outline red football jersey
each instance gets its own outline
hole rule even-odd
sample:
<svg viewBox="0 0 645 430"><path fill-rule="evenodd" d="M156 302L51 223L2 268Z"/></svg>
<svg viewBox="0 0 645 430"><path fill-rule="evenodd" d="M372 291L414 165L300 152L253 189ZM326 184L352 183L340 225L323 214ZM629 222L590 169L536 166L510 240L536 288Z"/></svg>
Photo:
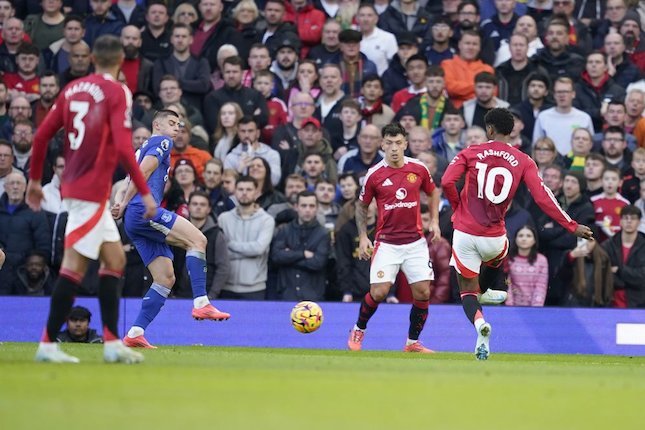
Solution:
<svg viewBox="0 0 645 430"><path fill-rule="evenodd" d="M621 230L620 221L620 213L622 208L630 204L629 200L628 200L618 193L614 198L607 198L604 192L602 193L591 197L591 199L595 213L595 222L598 226L607 228L615 234ZM607 237L601 230L599 241L603 242Z"/></svg>
<svg viewBox="0 0 645 430"><path fill-rule="evenodd" d="M471 146L460 152L451 162L442 179L443 192L454 210L453 221L454 228L463 232L477 236L494 237L506 235L504 217L521 181L525 182L535 201L543 211L570 232L574 232L578 225L561 208L552 193L543 183L538 173L538 169L534 161L527 155L506 143L495 141ZM460 196L455 185L465 173L466 175L464 187Z"/></svg>
<svg viewBox="0 0 645 430"><path fill-rule="evenodd" d="M23 79L18 73L5 73L3 77L3 81L8 89L13 89L29 94L39 94L39 84L40 78L37 76L31 79L27 80Z"/></svg>
<svg viewBox="0 0 645 430"><path fill-rule="evenodd" d="M364 204L369 205L373 198L376 198L378 213L375 240L391 244L404 244L411 243L423 237L423 231L420 213L420 189L429 195L434 191L435 185L426 166L416 159L405 157L403 166L399 168L394 168L390 166L383 160L368 170L359 198Z"/></svg>
<svg viewBox="0 0 645 430"><path fill-rule="evenodd" d="M131 124L132 95L128 89L109 75L95 74L73 81L62 90L51 110L39 127L34 139L30 179L41 180L43 165L48 142L63 127L65 138L64 156L66 164L61 183L61 195L65 198L71 198L102 203L109 198L114 170L120 161L131 177L139 191L143 194L150 192L133 154Z"/></svg>

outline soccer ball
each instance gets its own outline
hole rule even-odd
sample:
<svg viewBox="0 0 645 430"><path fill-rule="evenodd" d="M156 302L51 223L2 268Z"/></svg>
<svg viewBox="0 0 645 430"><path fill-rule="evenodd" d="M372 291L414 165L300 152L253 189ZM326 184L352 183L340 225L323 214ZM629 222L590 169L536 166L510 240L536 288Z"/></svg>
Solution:
<svg viewBox="0 0 645 430"><path fill-rule="evenodd" d="M322 325L323 319L323 313L321 308L317 303L310 301L302 301L295 305L291 312L291 323L296 330L302 333L310 333L315 331Z"/></svg>

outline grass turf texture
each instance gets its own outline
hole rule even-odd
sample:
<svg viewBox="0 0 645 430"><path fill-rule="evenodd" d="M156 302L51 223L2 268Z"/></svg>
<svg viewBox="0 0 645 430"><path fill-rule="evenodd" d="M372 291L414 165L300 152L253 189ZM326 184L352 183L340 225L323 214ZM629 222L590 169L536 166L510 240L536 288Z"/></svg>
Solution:
<svg viewBox="0 0 645 430"><path fill-rule="evenodd" d="M144 351L147 361L139 366L107 365L102 362L102 347L95 345L64 345L64 350L82 359L80 365L61 365L33 363L36 344L0 343L0 428L7 430L22 429L183 429L393 429L416 427L435 429L622 429L642 428L645 393L645 357L495 354L486 362L477 362L471 354L443 353L427 356L390 352L359 352L312 350L194 347L167 347Z"/></svg>

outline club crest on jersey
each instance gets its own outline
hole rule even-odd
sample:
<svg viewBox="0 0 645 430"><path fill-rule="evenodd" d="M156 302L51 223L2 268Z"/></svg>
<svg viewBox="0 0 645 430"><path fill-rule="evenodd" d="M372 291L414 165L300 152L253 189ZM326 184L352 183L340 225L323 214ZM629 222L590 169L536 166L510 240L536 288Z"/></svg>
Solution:
<svg viewBox="0 0 645 430"><path fill-rule="evenodd" d="M166 139L164 139L160 144L161 149L164 151L168 151L169 147L169 141Z"/></svg>
<svg viewBox="0 0 645 430"><path fill-rule="evenodd" d="M413 173L409 173L406 178L408 181L409 182L413 184L414 183L417 181L418 177L417 175Z"/></svg>
<svg viewBox="0 0 645 430"><path fill-rule="evenodd" d="M378 271L377 273L377 277L379 278L383 278L384 276L384 272L382 271Z"/></svg>
<svg viewBox="0 0 645 430"><path fill-rule="evenodd" d="M166 212L163 215L162 213L161 220L164 222L170 222L172 218L172 215L170 213Z"/></svg>
<svg viewBox="0 0 645 430"><path fill-rule="evenodd" d="M395 196L398 200L402 200L406 198L407 196L407 190L404 188L400 188L396 190Z"/></svg>

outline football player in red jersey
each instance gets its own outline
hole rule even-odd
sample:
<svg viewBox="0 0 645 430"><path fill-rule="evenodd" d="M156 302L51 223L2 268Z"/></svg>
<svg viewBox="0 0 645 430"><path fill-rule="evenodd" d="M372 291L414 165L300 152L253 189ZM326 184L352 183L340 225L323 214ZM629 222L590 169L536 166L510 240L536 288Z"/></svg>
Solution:
<svg viewBox="0 0 645 430"><path fill-rule="evenodd" d="M349 349L356 351L361 349L367 323L379 305L386 297L399 271L403 270L411 287L413 298L408 336L404 352L430 353L434 352L421 344L419 337L427 319L430 294L430 282L434 276L420 216L420 195L422 190L427 196L431 214L431 228L437 240L440 236L438 221L439 190L435 185L426 166L418 160L403 156L408 144L406 130L398 122L383 127L381 147L385 153L385 158L368 171L359 198L356 203L356 222L359 233L359 259L371 259L370 272L370 290L362 300L357 322L350 332L348 343ZM377 223L374 247L367 235L367 209L373 199L377 201Z"/></svg>
<svg viewBox="0 0 645 430"><path fill-rule="evenodd" d="M104 361L109 362L137 363L143 360L143 356L123 345L118 335L119 285L125 263L125 257L119 233L108 206L114 171L119 161L126 168L143 196L146 217L152 217L156 211L156 204L133 156L131 144L132 139L131 120L132 97L128 88L116 81L124 55L122 45L115 36L105 35L96 40L92 55L96 70L95 74L73 81L61 93L35 135L29 183L26 194L27 203L34 210L39 210L44 197L41 185L44 161L48 142L63 127L66 139L64 153L66 168L61 181L61 195L69 213L65 236L65 250L59 277L52 293L49 317L35 359L39 361L78 363L78 359L59 350L56 338L73 305L76 292L91 259L100 259L99 300L103 325L104 349Z"/></svg>
<svg viewBox="0 0 645 430"><path fill-rule="evenodd" d="M478 296L480 292L480 270L484 265L494 270L500 266L506 256L508 249L504 217L521 181L525 182L533 198L542 210L571 233L586 239L592 240L591 229L572 220L561 208L552 193L542 182L536 164L530 157L508 143L511 139L510 134L514 125L514 118L507 109L494 108L485 117L486 134L490 141L466 148L452 160L442 179L443 190L454 211L453 220L454 231L453 240L453 255L451 261L457 272L462 304L466 315L477 330L478 337L475 349L476 359L486 360L490 353L489 343L491 327L484 319ZM465 185L459 195L456 184L465 175ZM481 285L483 291L489 285Z"/></svg>

